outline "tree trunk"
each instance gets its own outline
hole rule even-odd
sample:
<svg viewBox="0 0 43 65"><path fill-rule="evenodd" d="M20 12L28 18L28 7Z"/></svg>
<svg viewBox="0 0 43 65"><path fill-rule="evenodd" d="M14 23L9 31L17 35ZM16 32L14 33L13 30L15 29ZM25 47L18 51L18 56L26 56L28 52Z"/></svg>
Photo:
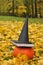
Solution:
<svg viewBox="0 0 43 65"><path fill-rule="evenodd" d="M32 10L32 17L34 17L34 9L33 2L34 4L33 0L31 0Z"/></svg>
<svg viewBox="0 0 43 65"><path fill-rule="evenodd" d="M41 8L41 4L39 5L39 9L40 19L42 17L41 12L42 11ZM41 3L43 2L40 0L40 4Z"/></svg>
<svg viewBox="0 0 43 65"><path fill-rule="evenodd" d="M37 0L35 0L35 17L37 17Z"/></svg>
<svg viewBox="0 0 43 65"><path fill-rule="evenodd" d="M12 14L14 17L14 0L12 0Z"/></svg>

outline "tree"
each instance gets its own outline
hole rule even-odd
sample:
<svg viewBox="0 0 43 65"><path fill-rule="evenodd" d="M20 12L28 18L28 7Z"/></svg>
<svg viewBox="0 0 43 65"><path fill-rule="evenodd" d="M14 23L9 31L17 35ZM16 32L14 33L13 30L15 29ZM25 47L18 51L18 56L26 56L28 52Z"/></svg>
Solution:
<svg viewBox="0 0 43 65"><path fill-rule="evenodd" d="M37 17L37 0L35 0L35 17Z"/></svg>
<svg viewBox="0 0 43 65"><path fill-rule="evenodd" d="M27 13L30 17L30 0L24 0L24 4L27 8Z"/></svg>
<svg viewBox="0 0 43 65"><path fill-rule="evenodd" d="M34 5L33 7L34 2L35 1L31 0L32 10L32 17L34 17Z"/></svg>
<svg viewBox="0 0 43 65"><path fill-rule="evenodd" d="M12 0L12 14L14 17L14 0Z"/></svg>

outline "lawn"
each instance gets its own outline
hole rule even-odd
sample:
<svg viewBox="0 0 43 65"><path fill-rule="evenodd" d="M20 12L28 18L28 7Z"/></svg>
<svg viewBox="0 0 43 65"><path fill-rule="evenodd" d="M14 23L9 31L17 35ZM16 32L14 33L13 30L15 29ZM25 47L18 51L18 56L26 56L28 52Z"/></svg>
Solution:
<svg viewBox="0 0 43 65"><path fill-rule="evenodd" d="M0 16L0 20L7 21L16 21L14 20L20 21L24 21L26 19L22 17L18 17L10 16ZM33 23L31 22L39 23L37 22L43 23L43 18L29 18L29 22Z"/></svg>

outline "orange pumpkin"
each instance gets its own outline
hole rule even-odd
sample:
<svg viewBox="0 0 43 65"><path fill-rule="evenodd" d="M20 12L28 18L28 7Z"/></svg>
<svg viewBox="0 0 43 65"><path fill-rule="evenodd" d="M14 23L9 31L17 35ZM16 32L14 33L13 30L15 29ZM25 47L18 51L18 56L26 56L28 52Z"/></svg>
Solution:
<svg viewBox="0 0 43 65"><path fill-rule="evenodd" d="M27 56L29 59L33 57L34 55L34 49L32 48L23 48L15 47L13 53L14 56L17 56L19 53Z"/></svg>

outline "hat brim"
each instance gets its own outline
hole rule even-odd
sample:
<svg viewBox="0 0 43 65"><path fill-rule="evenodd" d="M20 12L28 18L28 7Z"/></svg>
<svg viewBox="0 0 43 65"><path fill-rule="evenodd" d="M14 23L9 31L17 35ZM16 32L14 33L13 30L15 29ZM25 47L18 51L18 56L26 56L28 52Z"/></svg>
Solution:
<svg viewBox="0 0 43 65"><path fill-rule="evenodd" d="M34 44L30 42L24 42L12 40L11 41L15 46L20 47L34 47Z"/></svg>

